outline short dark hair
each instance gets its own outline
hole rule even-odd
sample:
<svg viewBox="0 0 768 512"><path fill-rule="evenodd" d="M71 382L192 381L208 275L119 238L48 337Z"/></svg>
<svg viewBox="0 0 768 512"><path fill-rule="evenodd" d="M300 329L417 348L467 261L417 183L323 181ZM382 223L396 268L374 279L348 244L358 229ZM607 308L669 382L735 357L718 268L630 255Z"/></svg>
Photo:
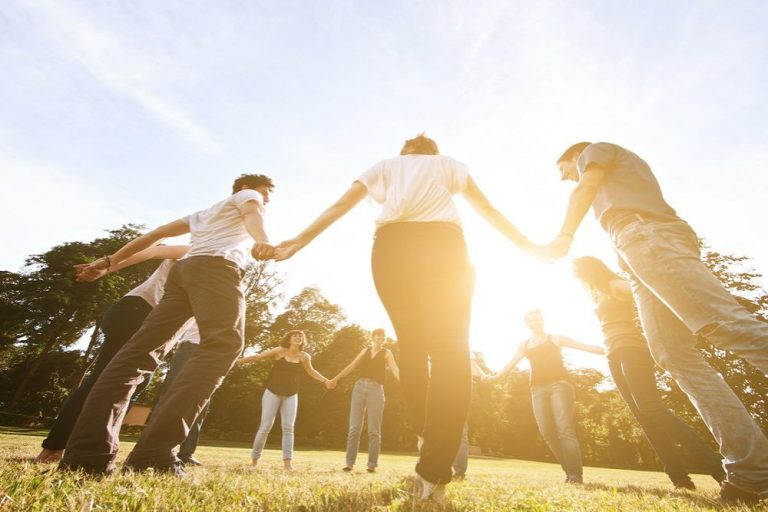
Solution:
<svg viewBox="0 0 768 512"><path fill-rule="evenodd" d="M593 143L589 142L580 142L575 144L574 144L564 151L562 155L557 159L556 163L560 164L559 163L566 160L570 160L575 155L579 154L587 147Z"/></svg>
<svg viewBox="0 0 768 512"><path fill-rule="evenodd" d="M243 174L236 178L232 187L232 192L233 194L241 190L243 186L254 190L259 187L266 185L271 192L274 187L274 185L271 179L265 175L257 174Z"/></svg>
<svg viewBox="0 0 768 512"><path fill-rule="evenodd" d="M300 334L304 337L304 341L302 342L301 347L303 349L306 342L306 333L301 330L290 330L283 336L279 344L282 348L290 348L290 340L292 336L296 334Z"/></svg>
<svg viewBox="0 0 768 512"><path fill-rule="evenodd" d="M423 131L414 138L406 140L400 152L401 155L412 154L418 154L435 155L439 154L438 146L435 141L427 137Z"/></svg>

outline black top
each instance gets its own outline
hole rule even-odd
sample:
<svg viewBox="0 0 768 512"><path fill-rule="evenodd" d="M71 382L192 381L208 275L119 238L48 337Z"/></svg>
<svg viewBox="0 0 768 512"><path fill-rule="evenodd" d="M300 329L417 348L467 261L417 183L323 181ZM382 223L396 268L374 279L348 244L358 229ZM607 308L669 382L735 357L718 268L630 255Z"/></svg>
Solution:
<svg viewBox="0 0 768 512"><path fill-rule="evenodd" d="M637 320L637 314L633 300L629 298L624 300L611 296L605 296L600 300L595 311L600 322L609 359L614 351L620 348L629 346L643 348L647 347L645 338Z"/></svg>
<svg viewBox="0 0 768 512"><path fill-rule="evenodd" d="M266 388L276 395L285 396L291 396L297 394L298 390L298 376L301 369L302 362L293 363L286 361L284 357L275 361L271 370L267 381Z"/></svg>
<svg viewBox="0 0 768 512"><path fill-rule="evenodd" d="M371 357L372 349L368 348L360 366L360 378L366 378L384 385L385 377L385 366L386 362L385 357L385 349L382 348L374 357Z"/></svg>
<svg viewBox="0 0 768 512"><path fill-rule="evenodd" d="M557 381L568 380L569 376L564 366L560 347L551 341L549 334L544 342L532 348L528 348L528 342L526 342L526 347L525 356L529 359L531 368L530 375L530 386L550 384Z"/></svg>

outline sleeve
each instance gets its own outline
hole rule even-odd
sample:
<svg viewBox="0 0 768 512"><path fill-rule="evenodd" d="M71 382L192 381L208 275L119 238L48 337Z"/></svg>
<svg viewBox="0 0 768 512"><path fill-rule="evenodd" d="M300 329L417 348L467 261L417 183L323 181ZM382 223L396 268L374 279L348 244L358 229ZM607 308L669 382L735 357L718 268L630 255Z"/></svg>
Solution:
<svg viewBox="0 0 768 512"><path fill-rule="evenodd" d="M464 192L467 186L469 176L468 165L453 159L450 159L451 164L450 181L450 193L457 194Z"/></svg>
<svg viewBox="0 0 768 512"><path fill-rule="evenodd" d="M243 205L249 201L255 201L258 203L260 212L263 213L264 208L262 195L257 192L251 189L245 189L235 193L233 197L235 205L238 209L242 209Z"/></svg>
<svg viewBox="0 0 768 512"><path fill-rule="evenodd" d="M364 172L357 180L365 186L370 196L378 203L383 203L386 197L386 184L384 179L386 166L384 160L376 164Z"/></svg>
<svg viewBox="0 0 768 512"><path fill-rule="evenodd" d="M595 164L599 166L608 173L614 162L616 154L616 149L612 144L601 142L589 145L581 154L577 162L577 169L580 175L583 175L587 170L590 164Z"/></svg>

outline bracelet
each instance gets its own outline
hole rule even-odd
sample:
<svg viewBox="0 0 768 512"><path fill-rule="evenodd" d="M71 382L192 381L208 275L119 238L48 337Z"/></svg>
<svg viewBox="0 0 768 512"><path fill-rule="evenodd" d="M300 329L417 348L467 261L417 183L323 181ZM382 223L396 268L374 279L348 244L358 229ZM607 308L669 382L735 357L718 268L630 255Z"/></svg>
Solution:
<svg viewBox="0 0 768 512"><path fill-rule="evenodd" d="M106 272L109 273L109 271L111 267L111 259L109 255L105 255L103 258L106 260L107 266Z"/></svg>

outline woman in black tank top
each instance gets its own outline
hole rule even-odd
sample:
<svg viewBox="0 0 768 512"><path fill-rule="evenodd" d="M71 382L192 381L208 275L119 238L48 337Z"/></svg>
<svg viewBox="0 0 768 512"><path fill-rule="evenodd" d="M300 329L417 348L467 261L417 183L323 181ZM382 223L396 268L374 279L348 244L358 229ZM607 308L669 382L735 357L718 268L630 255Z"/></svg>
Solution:
<svg viewBox="0 0 768 512"><path fill-rule="evenodd" d="M494 380L511 370L525 357L530 361L530 383L534 415L541 435L566 474L566 483L583 483L583 470L580 445L576 434L574 390L563 362L561 351L563 347L573 348L591 353L603 354L603 347L581 343L564 336L545 334L542 314L538 309L526 314L525 321L533 336L521 343L512 359L499 373L487 380Z"/></svg>
<svg viewBox="0 0 768 512"><path fill-rule="evenodd" d="M688 465L675 446L679 444L693 456L693 466L703 468L719 483L726 477L721 459L693 429L665 406L655 381L655 365L643 333L636 319L636 310L629 283L611 270L599 259L591 256L573 259L574 275L584 283L597 306L595 312L600 322L607 347L610 373L619 392L643 430L645 435L664 466L664 470L676 488L695 489L695 485L689 476Z"/></svg>
<svg viewBox="0 0 768 512"><path fill-rule="evenodd" d="M282 339L279 346L252 356L244 357L238 361L237 365L268 359L275 361L270 372L262 399L262 404L260 425L255 437L251 457L253 466L257 464L278 412L281 414L283 462L286 470L293 470L292 463L294 436L294 426L298 404L298 377L302 369L311 377L325 384L329 390L336 385L315 370L311 363L311 356L302 350L306 340L305 332L298 330L288 332Z"/></svg>
<svg viewBox="0 0 768 512"><path fill-rule="evenodd" d="M381 427L385 399L383 386L384 382L386 366L391 370L395 378L399 381L399 370L391 350L384 348L385 334L384 329L376 329L372 332L371 347L363 349L350 364L345 367L331 382L333 386L341 379L356 368L360 370L360 375L353 389L350 410L346 454L346 464L342 470L347 472L352 471L356 460L364 416L367 410L368 424L368 451L367 472L374 473L378 465L381 437Z"/></svg>

